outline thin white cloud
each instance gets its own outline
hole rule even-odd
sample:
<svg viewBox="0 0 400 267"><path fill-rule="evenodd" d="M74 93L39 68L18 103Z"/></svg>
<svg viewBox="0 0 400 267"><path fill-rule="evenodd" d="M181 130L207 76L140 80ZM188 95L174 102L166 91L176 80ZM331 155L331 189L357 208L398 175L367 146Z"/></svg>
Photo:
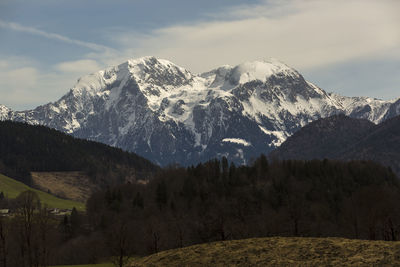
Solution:
<svg viewBox="0 0 400 267"><path fill-rule="evenodd" d="M0 60L0 69L7 68L8 66L8 62L4 60Z"/></svg>
<svg viewBox="0 0 400 267"><path fill-rule="evenodd" d="M41 36L46 38L60 41L66 43L72 44L83 47L100 52L106 51L108 50L112 50L111 48L101 45L95 43L78 40L74 39L55 33L51 33L31 27L21 25L17 23L0 20L0 27L3 28L10 30L27 33L34 35Z"/></svg>
<svg viewBox="0 0 400 267"><path fill-rule="evenodd" d="M101 66L94 60L86 59L83 60L71 61L64 62L57 64L56 69L63 72L75 73L84 74L82 75L87 74L96 71L100 70Z"/></svg>
<svg viewBox="0 0 400 267"><path fill-rule="evenodd" d="M0 76L0 80L6 85L5 88L27 88L27 89L35 87L37 84L37 79L38 73L36 69L31 67L23 67L15 69L9 70L5 72L1 72Z"/></svg>
<svg viewBox="0 0 400 267"><path fill-rule="evenodd" d="M39 73L37 69L31 66L15 66L14 62L3 59L0 63L0 84L1 104L5 104L7 106L13 106L14 103L18 103L18 100L22 104L26 103L25 101L31 102L36 96L30 92L37 87L38 83L38 77Z"/></svg>
<svg viewBox="0 0 400 267"><path fill-rule="evenodd" d="M33 108L38 105L56 100L68 91L68 88L72 87L77 78L100 69L102 65L99 65L97 61L89 59L62 62L53 66L45 66L29 58L14 56L5 56L0 61L0 87L1 103L16 109L22 109ZM59 41L65 43L87 48L99 55L117 54L114 49L101 45L69 38L59 34L46 32L38 29L0 20L0 28L31 34Z"/></svg>
<svg viewBox="0 0 400 267"><path fill-rule="evenodd" d="M66 92L79 77L107 66L119 64L130 58L148 55L152 55L168 59L194 72L202 72L223 64L233 65L246 61L274 57L279 59L296 68L301 72L354 61L381 58L400 59L400 17L397 12L400 8L400 0L339 0L335 1L321 0L269 0L256 5L242 5L209 15L206 20L160 28L144 34L128 30L124 31L114 29L107 32L107 36L115 45L114 49L102 45L73 39L58 34L46 32L38 29L0 20L0 27L36 35L88 48L92 51L82 56L83 60L64 62L51 66L42 66L38 63L27 60L6 58L0 60L0 90L2 97L0 103L9 105L16 108L23 106L29 107L55 100ZM23 73L27 74L26 84L18 84L9 78L20 77ZM20 63L17 67L14 62Z"/></svg>

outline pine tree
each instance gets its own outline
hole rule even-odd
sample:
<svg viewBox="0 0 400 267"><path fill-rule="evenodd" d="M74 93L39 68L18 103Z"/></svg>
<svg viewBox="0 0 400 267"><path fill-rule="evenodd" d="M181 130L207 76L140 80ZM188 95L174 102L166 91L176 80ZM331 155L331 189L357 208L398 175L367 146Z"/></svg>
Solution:
<svg viewBox="0 0 400 267"><path fill-rule="evenodd" d="M156 189L156 201L160 210L161 210L164 205L166 205L168 200L167 191L166 185L164 180L161 180L160 184L159 182Z"/></svg>
<svg viewBox="0 0 400 267"><path fill-rule="evenodd" d="M135 198L133 200L133 205L134 207L138 207L142 209L144 208L144 200L141 194L139 193L141 192L137 192Z"/></svg>

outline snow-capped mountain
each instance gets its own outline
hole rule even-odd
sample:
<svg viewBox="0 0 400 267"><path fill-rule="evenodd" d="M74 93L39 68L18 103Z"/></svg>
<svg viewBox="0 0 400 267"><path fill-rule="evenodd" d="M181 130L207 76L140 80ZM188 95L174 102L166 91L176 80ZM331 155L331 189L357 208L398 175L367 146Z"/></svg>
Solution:
<svg viewBox="0 0 400 267"><path fill-rule="evenodd" d="M0 104L0 120L5 120L9 118L11 110L7 107L3 105Z"/></svg>
<svg viewBox="0 0 400 267"><path fill-rule="evenodd" d="M130 60L118 66L106 69L81 78L73 88L59 100L27 111L12 111L0 105L0 119L7 119L45 125L78 137L94 140L134 152L162 165L176 162L184 165L193 164L212 158L225 156L230 160L244 164L261 153L267 153L282 143L285 139L303 126L319 118L341 113L358 118L367 118L376 124L400 113L400 101L385 101L363 97L345 97L328 93L307 81L295 70L276 60L247 62L234 67L224 66L202 74L196 75L168 61L151 57L145 57L140 59Z"/></svg>

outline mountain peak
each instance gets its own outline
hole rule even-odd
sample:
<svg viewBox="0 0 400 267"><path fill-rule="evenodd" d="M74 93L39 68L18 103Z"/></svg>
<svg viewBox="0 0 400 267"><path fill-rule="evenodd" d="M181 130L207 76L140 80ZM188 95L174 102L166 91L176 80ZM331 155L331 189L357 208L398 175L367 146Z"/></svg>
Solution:
<svg viewBox="0 0 400 267"><path fill-rule="evenodd" d="M276 59L262 60L245 62L236 66L223 66L199 75L195 75L170 61L149 56L135 59L130 59L119 65L99 71L81 78L71 91L57 101L26 111L10 111L6 107L0 106L0 118L44 125L63 131L78 137L94 140L135 152L160 164L175 162L185 165L192 164L215 157L224 156L237 163L245 163L248 159L270 151L303 126L321 117L325 117L342 112L353 117L379 122L400 113L399 103L395 104L390 102L366 99L359 99L330 95L305 80L297 71ZM226 142L226 140L243 140L243 142Z"/></svg>
<svg viewBox="0 0 400 267"><path fill-rule="evenodd" d="M271 76L279 73L283 73L286 75L295 76L299 76L298 72L292 68L281 62L273 58L269 60L250 61L242 63L234 67L232 71L231 77L233 82L242 84L250 81L257 80L264 82Z"/></svg>
<svg viewBox="0 0 400 267"><path fill-rule="evenodd" d="M122 64L127 64L131 67L133 67L137 65L155 66L159 64L160 64L164 66L169 66L176 65L171 62L167 60L163 59L160 59L154 56L145 56L143 57L137 58L133 58L128 60L124 63Z"/></svg>
<svg viewBox="0 0 400 267"><path fill-rule="evenodd" d="M3 120L8 118L8 113L12 110L4 105L0 104L0 120Z"/></svg>
<svg viewBox="0 0 400 267"><path fill-rule="evenodd" d="M158 85L165 84L177 86L178 85L186 80L190 80L192 78L192 74L186 69L175 64L170 61L164 59L160 59L153 56L140 57L142 58L132 59L123 64L127 64L130 73L140 82L144 82L153 83Z"/></svg>
<svg viewBox="0 0 400 267"><path fill-rule="evenodd" d="M188 72L185 68L181 67L170 61L165 59L158 58L154 56L145 56L143 57L130 59L119 65L122 66L129 66L129 68L134 68L138 66L142 67L153 68L164 68L168 69L169 68L173 68L181 70L183 72Z"/></svg>

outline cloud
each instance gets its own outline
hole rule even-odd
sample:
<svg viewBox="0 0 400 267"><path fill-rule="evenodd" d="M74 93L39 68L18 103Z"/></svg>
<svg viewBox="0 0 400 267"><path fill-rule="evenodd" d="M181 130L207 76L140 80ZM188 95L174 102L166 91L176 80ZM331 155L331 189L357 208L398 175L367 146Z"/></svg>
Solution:
<svg viewBox="0 0 400 267"><path fill-rule="evenodd" d="M45 66L29 58L2 55L0 62L0 103L10 107L16 110L29 109L48 102L56 100L66 93L73 85L77 78L81 75L87 74L88 69L92 63L95 67L95 62L88 60L85 68L81 61L81 69L78 69L80 62L74 64L70 62L65 62L59 66ZM76 71L85 71L82 73L73 72L71 67L77 67ZM84 64L86 60L82 60Z"/></svg>
<svg viewBox="0 0 400 267"><path fill-rule="evenodd" d="M3 59L0 63L0 84L1 104L4 104L8 106L12 106L17 101L23 102L28 101L28 102L32 101L35 97L35 95L31 93L32 89L36 88L38 84L38 79L39 73L37 69L33 67L29 66L25 66L21 65L17 67L14 63Z"/></svg>
<svg viewBox="0 0 400 267"><path fill-rule="evenodd" d="M321 1L293 1L273 1L263 2L258 5L243 5L218 14L210 15L209 21L196 22L189 25L179 25L157 29L146 35L128 32L115 34L114 38L126 56L139 55L153 55L169 59L196 72L204 71L210 68L224 64L235 64L250 60L274 57L300 69L308 69L368 57L388 56L388 51L400 51L400 32L398 28L400 24L400 17L397 12L400 8L400 1L385 0L381 1L355 0Z"/></svg>
<svg viewBox="0 0 400 267"><path fill-rule="evenodd" d="M0 60L0 69L3 69L8 67L8 62L4 60Z"/></svg>
<svg viewBox="0 0 400 267"><path fill-rule="evenodd" d="M14 69L4 72L3 71L0 75L0 79L5 88L24 88L28 89L33 88L37 85L37 81L38 73L36 69L31 67L23 67L21 68Z"/></svg>
<svg viewBox="0 0 400 267"><path fill-rule="evenodd" d="M0 104L7 104L15 108L31 108L38 104L56 100L65 93L79 77L107 66L116 65L130 58L151 55L168 59L194 72L202 72L221 65L228 64L234 65L246 61L272 57L277 58L305 73L321 69L329 70L333 66L345 66L349 62L369 62L378 58L382 61L388 58L393 61L400 61L400 17L397 12L400 8L400 0L339 0L335 1L321 0L269 0L253 5L247 4L228 8L220 12L207 14L204 20L188 22L156 29L145 33L115 26L112 30L104 30L104 37L113 48L99 44L77 40L59 34L46 32L36 28L0 20L0 27L15 31L31 34L87 48L91 51L81 56L82 60L61 62L55 65L45 66L26 58L12 58L2 56L0 62ZM382 72L379 77L373 77L372 67L367 78L376 80L385 78ZM343 82L351 79L348 74Z"/></svg>
<svg viewBox="0 0 400 267"><path fill-rule="evenodd" d="M4 20L0 20L0 27L3 28L15 31L27 33L34 35L41 36L46 38L55 40L67 43L76 45L100 52L111 50L113 50L111 48L98 44L83 41L74 39L55 33L51 33L47 32L31 27L21 25L16 23L3 21Z"/></svg>
<svg viewBox="0 0 400 267"><path fill-rule="evenodd" d="M70 61L64 62L57 64L56 69L63 72L75 73L86 74L96 71L100 70L100 66L95 60L87 59L83 59L85 60Z"/></svg>

